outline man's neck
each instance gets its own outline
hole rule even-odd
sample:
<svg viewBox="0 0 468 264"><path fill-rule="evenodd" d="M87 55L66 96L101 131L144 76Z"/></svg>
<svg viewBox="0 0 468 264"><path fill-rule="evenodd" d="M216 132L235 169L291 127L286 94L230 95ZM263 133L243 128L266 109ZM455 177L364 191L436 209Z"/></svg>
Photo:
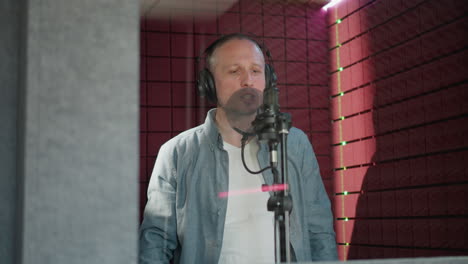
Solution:
<svg viewBox="0 0 468 264"><path fill-rule="evenodd" d="M215 119L217 126L224 141L232 145L237 147L241 147L241 143L242 135L238 132L234 130L234 127L242 131L246 132L251 129L251 124L257 114L240 116L235 116L229 115L222 107L218 107L216 111Z"/></svg>

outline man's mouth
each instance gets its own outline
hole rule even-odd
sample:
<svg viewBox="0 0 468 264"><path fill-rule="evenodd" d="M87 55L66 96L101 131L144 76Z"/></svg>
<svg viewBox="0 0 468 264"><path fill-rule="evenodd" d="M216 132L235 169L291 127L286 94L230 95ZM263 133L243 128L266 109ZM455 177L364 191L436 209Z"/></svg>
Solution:
<svg viewBox="0 0 468 264"><path fill-rule="evenodd" d="M248 93L241 96L241 98L245 100L251 100L255 99L255 95L250 93Z"/></svg>

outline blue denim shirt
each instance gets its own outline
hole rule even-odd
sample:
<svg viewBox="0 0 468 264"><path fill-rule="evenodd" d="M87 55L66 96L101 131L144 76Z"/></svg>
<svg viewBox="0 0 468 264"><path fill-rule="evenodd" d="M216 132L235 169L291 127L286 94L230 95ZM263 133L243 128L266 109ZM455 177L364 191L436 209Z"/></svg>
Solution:
<svg viewBox="0 0 468 264"><path fill-rule="evenodd" d="M174 263L218 263L223 239L223 234L227 205L227 199L218 198L218 193L228 190L228 154L223 148L223 141L214 120L215 110L210 110L204 124L184 132L165 143L160 150L153 170L148 189L148 201L145 208L143 221L140 230L140 263L168 263L172 258ZM320 177L318 164L311 145L304 133L296 128L291 128L288 138L288 159L289 185L293 203L290 221L290 238L293 251L297 261L336 260L337 256L333 219L329 200ZM258 153L259 164L261 168L269 165L268 147L262 143ZM270 169L262 173L266 184L273 184L273 176Z"/></svg>

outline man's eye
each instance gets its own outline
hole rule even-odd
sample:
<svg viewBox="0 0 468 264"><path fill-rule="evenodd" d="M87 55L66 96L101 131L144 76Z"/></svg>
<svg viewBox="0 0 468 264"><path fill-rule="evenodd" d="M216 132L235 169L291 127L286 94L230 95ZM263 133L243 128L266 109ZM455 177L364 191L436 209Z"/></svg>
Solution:
<svg viewBox="0 0 468 264"><path fill-rule="evenodd" d="M238 70L230 70L229 73L234 74L238 73Z"/></svg>

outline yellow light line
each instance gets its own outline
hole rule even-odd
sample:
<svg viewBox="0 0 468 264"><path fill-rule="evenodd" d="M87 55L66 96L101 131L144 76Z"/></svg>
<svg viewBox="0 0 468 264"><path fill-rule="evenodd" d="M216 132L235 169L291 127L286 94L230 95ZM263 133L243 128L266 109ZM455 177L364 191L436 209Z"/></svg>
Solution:
<svg viewBox="0 0 468 264"><path fill-rule="evenodd" d="M336 41L335 46L337 46L335 50L336 50L336 57L337 65L336 69L340 69L340 55L339 36L339 32L338 28L339 24L335 24L335 33ZM339 145L340 164L339 167L342 168L344 167L343 148L345 146ZM338 93L342 93L341 84L341 71L336 71L337 77ZM342 221L342 241L347 244L346 237L346 226L345 221ZM343 135L342 122L339 122L338 128L339 132L339 142L343 142ZM342 102L341 97L343 96L338 96L338 116L342 116ZM341 187L340 192L344 192L344 170L340 170ZM345 196L341 196L341 210L342 216L345 216ZM343 249L343 260L346 261L347 259L346 251L346 247L342 247ZM335 21L338 19L337 8L334 8Z"/></svg>

